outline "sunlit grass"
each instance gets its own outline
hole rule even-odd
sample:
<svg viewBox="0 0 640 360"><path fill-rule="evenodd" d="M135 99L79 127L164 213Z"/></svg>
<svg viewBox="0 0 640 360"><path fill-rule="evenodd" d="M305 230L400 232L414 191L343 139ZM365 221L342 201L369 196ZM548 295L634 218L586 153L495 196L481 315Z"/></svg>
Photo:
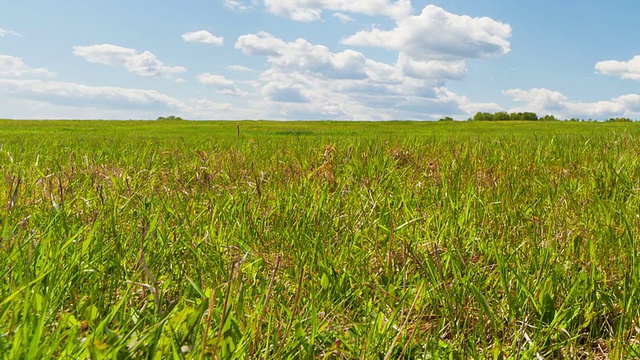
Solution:
<svg viewBox="0 0 640 360"><path fill-rule="evenodd" d="M280 358L577 358L626 358L638 356L640 266L637 257L640 222L640 128L634 124L508 123L504 124L338 123L291 123L241 122L238 137L236 122L195 123L79 122L4 122L0 130L1 206L0 257L0 353L7 358Z"/></svg>

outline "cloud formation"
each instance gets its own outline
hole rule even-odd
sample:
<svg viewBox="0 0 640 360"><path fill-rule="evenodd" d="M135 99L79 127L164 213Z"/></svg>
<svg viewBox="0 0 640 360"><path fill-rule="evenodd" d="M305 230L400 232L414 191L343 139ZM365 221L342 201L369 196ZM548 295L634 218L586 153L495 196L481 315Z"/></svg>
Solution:
<svg viewBox="0 0 640 360"><path fill-rule="evenodd" d="M122 66L128 71L143 77L160 77L172 79L178 74L188 71L184 67L178 66L167 66L152 53L148 51L140 53L133 49L118 46L110 44L98 44L89 46L75 46L73 54L84 59L89 62L103 65L114 66Z"/></svg>
<svg viewBox="0 0 640 360"><path fill-rule="evenodd" d="M234 47L246 56L265 57L270 67L260 75L254 86L265 97L259 108L278 109L275 116L300 116L304 118L371 119L427 119L450 115L464 117L479 111L501 111L501 107L494 103L476 103L447 89L446 82L464 79L468 74L466 61L470 59L482 59L500 56L510 52L511 26L486 17L477 18L453 14L433 5L426 6L420 14L412 16L411 1L309 0L266 0L265 5L271 13L299 21L320 21L324 11L331 11L333 16L342 21L352 21L350 14L390 17L396 24L391 30L373 29L356 33L342 40L341 45L384 48L398 53L396 63L387 63L373 60L353 48L336 52L321 44L314 44L303 38L288 41L264 31L239 36Z"/></svg>
<svg viewBox="0 0 640 360"><path fill-rule="evenodd" d="M301 85L297 84L286 84L273 82L267 84L263 89L263 93L269 100L277 102L304 103L308 103L309 99L303 93L304 89Z"/></svg>
<svg viewBox="0 0 640 360"><path fill-rule="evenodd" d="M517 102L523 103L523 105L511 109L511 111L530 111L538 113L539 115L550 114L560 118L607 119L613 117L621 117L621 116L633 118L640 116L640 95L634 94L623 95L609 100L590 102L571 101L566 96L559 92L543 88L535 88L531 89L509 89L502 93Z"/></svg>
<svg viewBox="0 0 640 360"><path fill-rule="evenodd" d="M223 2L224 6L232 10L239 11L246 11L252 9L255 5L255 0L252 0L250 4L247 0L223 0Z"/></svg>
<svg viewBox="0 0 640 360"><path fill-rule="evenodd" d="M18 33L14 31L8 30L1 28L0 29L0 37L3 37L7 35L11 35L20 37L21 35Z"/></svg>
<svg viewBox="0 0 640 360"><path fill-rule="evenodd" d="M334 13L331 16L339 20L344 23L353 22L355 21L352 17L346 14L338 12Z"/></svg>
<svg viewBox="0 0 640 360"><path fill-rule="evenodd" d="M640 55L634 57L630 60L625 62L621 61L613 60L603 61L596 63L595 68L596 72L601 74L615 76L624 79L629 79L637 81L640 81Z"/></svg>
<svg viewBox="0 0 640 360"><path fill-rule="evenodd" d="M402 70L403 73L408 76L422 79L441 80L445 79L456 80L462 79L466 77L468 72L467 71L465 62L461 60L445 61L433 60L424 62L412 60L409 56L401 52L398 57L398 65Z"/></svg>
<svg viewBox="0 0 640 360"><path fill-rule="evenodd" d="M410 15L412 11L411 0L399 0L395 1L383 0L263 0L267 10L273 14L302 22L308 22L321 20L323 11L347 12L372 16L386 16L395 19L399 19Z"/></svg>
<svg viewBox="0 0 640 360"><path fill-rule="evenodd" d="M175 114L187 119L237 119L254 118L259 115L249 109L235 109L229 104L216 102L208 99L189 99L185 101L181 101L171 96L152 90L116 87L87 86L82 84L67 82L32 80L0 79L0 100L4 98L9 99L13 103L22 105L16 110L11 111L10 116L17 118L34 118L47 119L51 118L118 119L155 119L161 114ZM23 109L29 109L26 113Z"/></svg>
<svg viewBox="0 0 640 360"><path fill-rule="evenodd" d="M203 84L213 86L217 88L217 92L226 95L241 96L248 94L239 89L234 82L221 75L217 75L208 73L202 73L197 76L198 81Z"/></svg>
<svg viewBox="0 0 640 360"><path fill-rule="evenodd" d="M182 39L187 42L196 43L201 43L211 45L222 46L224 42L224 38L222 37L216 36L205 30L201 30L193 32L189 32L182 35Z"/></svg>
<svg viewBox="0 0 640 360"><path fill-rule="evenodd" d="M227 69L235 71L246 72L254 72L254 70L248 67L239 65L229 65L228 67L227 65Z"/></svg>
<svg viewBox="0 0 640 360"><path fill-rule="evenodd" d="M0 92L13 97L29 99L56 105L83 107L92 107L118 109L180 109L184 104L172 97L154 90L133 89L118 87L98 87L69 82L33 80L0 79Z"/></svg>
<svg viewBox="0 0 640 360"><path fill-rule="evenodd" d="M266 57L270 68L263 72L253 85L264 97L252 106L270 111L271 116L310 119L314 118L387 120L394 119L430 119L448 115L466 116L472 111L489 109L497 111L502 109L496 104L474 103L465 97L457 95L444 88L444 81L466 77L466 66L463 60L440 61L436 60L424 62L413 60L401 52L396 63L391 64L375 61L354 50L333 52L325 46L314 44L301 38L288 42L265 32L240 36L234 46L245 55Z"/></svg>
<svg viewBox="0 0 640 360"><path fill-rule="evenodd" d="M55 75L55 74L46 69L42 68L32 68L26 65L22 59L17 57L6 55L0 55L0 77L21 77L26 75L43 76L51 77Z"/></svg>
<svg viewBox="0 0 640 360"><path fill-rule="evenodd" d="M333 79L360 78L365 78L364 65L367 59L360 53L349 49L339 53L332 53L326 46L313 44L304 39L300 38L292 42L286 42L266 32L261 32L254 34L240 35L234 47L246 55L267 56L268 61L275 66L292 70L313 72Z"/></svg>
<svg viewBox="0 0 640 360"><path fill-rule="evenodd" d="M377 47L404 52L413 59L422 61L478 58L487 58L507 54L510 50L509 38L512 30L510 25L502 23L487 17L473 18L469 16L452 14L434 5L428 5L422 11L420 15L401 18L394 29L388 31L377 29L359 32L343 40L341 44L358 46Z"/></svg>

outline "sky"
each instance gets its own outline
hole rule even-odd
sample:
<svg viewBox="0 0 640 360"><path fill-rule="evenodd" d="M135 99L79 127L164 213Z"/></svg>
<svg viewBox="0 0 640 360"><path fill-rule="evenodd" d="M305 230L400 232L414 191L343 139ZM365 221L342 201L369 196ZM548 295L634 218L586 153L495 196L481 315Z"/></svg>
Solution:
<svg viewBox="0 0 640 360"><path fill-rule="evenodd" d="M151 119L172 114L186 119L361 120L434 120L447 116L462 120L478 112L529 111L560 118L605 119L612 117L640 118L640 33L635 26L640 9L638 0L464 0L417 1L413 0L66 0L62 1L0 0L0 118L29 119Z"/></svg>

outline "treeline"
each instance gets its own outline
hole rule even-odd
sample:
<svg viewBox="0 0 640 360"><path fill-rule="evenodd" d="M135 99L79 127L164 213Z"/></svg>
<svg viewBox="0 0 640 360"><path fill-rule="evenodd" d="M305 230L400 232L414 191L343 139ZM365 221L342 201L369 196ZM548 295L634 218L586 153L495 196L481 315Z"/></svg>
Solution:
<svg viewBox="0 0 640 360"><path fill-rule="evenodd" d="M184 119L178 116L172 115L164 117L163 116L159 117L158 117L156 121L184 121Z"/></svg>
<svg viewBox="0 0 640 360"><path fill-rule="evenodd" d="M478 112L472 117L466 120L471 121L561 121L553 115L548 114L540 117L536 113L530 112L516 112L510 113L502 111L504 112L489 113L487 112ZM606 122L633 122L633 119L621 117L605 119ZM598 120L584 119L572 118L565 121L584 122L594 122ZM450 117L444 117L438 121L454 121L454 119Z"/></svg>

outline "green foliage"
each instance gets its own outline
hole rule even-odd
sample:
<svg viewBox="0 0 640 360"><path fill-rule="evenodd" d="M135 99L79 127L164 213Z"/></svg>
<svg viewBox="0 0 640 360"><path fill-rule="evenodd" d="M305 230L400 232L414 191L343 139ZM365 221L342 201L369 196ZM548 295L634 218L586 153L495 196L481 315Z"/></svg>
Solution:
<svg viewBox="0 0 640 360"><path fill-rule="evenodd" d="M469 120L478 121L534 121L538 120L537 114L530 112L519 112L513 113L501 112L497 112L493 114L485 112L478 112Z"/></svg>
<svg viewBox="0 0 640 360"><path fill-rule="evenodd" d="M492 115L491 120L496 121L506 121L511 120L511 115L506 112L497 112Z"/></svg>
<svg viewBox="0 0 640 360"><path fill-rule="evenodd" d="M519 121L534 121L538 120L538 115L532 112L516 112L518 113L513 113L509 114L510 120Z"/></svg>
<svg viewBox="0 0 640 360"><path fill-rule="evenodd" d="M156 121L183 121L184 119L180 117L172 115L165 117L158 117Z"/></svg>
<svg viewBox="0 0 640 360"><path fill-rule="evenodd" d="M442 118L441 118L437 121L444 122L450 122L455 120L451 117L447 116Z"/></svg>
<svg viewBox="0 0 640 360"><path fill-rule="evenodd" d="M548 114L541 117L532 112L516 112L512 113L502 112L491 113L483 112L478 112L469 120L476 121L559 121L556 117ZM613 118L606 121L610 122L631 122L631 120L626 118ZM582 121L581 119L573 118L567 121ZM592 121L590 118L588 121Z"/></svg>
<svg viewBox="0 0 640 360"><path fill-rule="evenodd" d="M540 121L558 121L558 120L555 116L551 115L546 115L538 119Z"/></svg>
<svg viewBox="0 0 640 360"><path fill-rule="evenodd" d="M636 340L640 307L639 219L640 127L634 123L591 124L559 122L501 123L454 122L414 123L292 123L242 122L242 135L237 137L235 122L185 122L179 125L157 122L5 122L0 125L0 277L0 355L10 359L69 358L73 359L292 358L396 359L407 358L634 358L640 350Z"/></svg>
<svg viewBox="0 0 640 360"><path fill-rule="evenodd" d="M610 118L605 121L607 122L633 122L633 120L629 118L615 117L617 118Z"/></svg>
<svg viewBox="0 0 640 360"><path fill-rule="evenodd" d="M471 120L476 121L493 121L493 114L486 112L477 112L470 121Z"/></svg>

